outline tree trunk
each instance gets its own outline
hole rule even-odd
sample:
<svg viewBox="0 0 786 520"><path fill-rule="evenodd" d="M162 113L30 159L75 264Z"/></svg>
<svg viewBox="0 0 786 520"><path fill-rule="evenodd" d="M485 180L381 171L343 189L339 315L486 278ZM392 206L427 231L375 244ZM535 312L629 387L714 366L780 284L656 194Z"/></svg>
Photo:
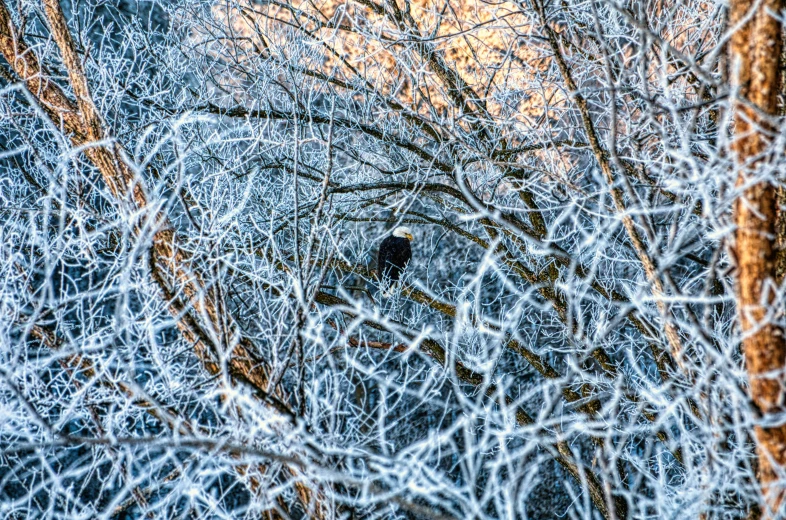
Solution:
<svg viewBox="0 0 786 520"><path fill-rule="evenodd" d="M773 128L772 121L778 113L777 95L779 91L782 40L781 25L770 13L781 13L784 0L731 0L730 17L732 28L744 21L731 38L731 59L733 88L738 91L734 101L735 135L731 146L739 169L737 186L744 190L735 207L738 305L742 335L742 345L750 381L751 396L762 415L755 429L759 467L759 479L764 499L765 517L776 517L784 499L784 482L780 477L786 465L786 425L764 427L769 415L783 411L783 372L786 361L786 343L781 325L773 323L773 300L777 279L776 250L777 195L776 186L761 177L769 163L769 148Z"/></svg>

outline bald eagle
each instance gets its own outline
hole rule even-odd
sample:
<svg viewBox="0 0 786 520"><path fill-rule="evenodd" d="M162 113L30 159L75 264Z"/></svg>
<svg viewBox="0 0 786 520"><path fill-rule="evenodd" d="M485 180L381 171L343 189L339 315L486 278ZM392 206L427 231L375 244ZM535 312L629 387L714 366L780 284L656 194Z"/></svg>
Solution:
<svg viewBox="0 0 786 520"><path fill-rule="evenodd" d="M405 227L396 227L391 235L384 239L380 246L378 257L378 268L379 278L381 282L382 294L384 298L390 297L396 284L412 256L410 242L414 238L409 228Z"/></svg>

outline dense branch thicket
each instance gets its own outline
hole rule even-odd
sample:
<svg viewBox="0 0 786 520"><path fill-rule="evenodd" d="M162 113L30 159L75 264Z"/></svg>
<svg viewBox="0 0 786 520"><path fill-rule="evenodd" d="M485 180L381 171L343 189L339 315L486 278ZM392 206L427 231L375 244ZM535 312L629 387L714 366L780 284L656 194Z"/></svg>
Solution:
<svg viewBox="0 0 786 520"><path fill-rule="evenodd" d="M780 94L782 2L562 0L256 0L178 0L166 3L27 0L0 3L0 510L7 518L712 518L777 517L784 508L786 431L783 425L783 226L779 200L785 163ZM392 298L382 297L374 261L379 243L399 224L414 230L413 258Z"/></svg>

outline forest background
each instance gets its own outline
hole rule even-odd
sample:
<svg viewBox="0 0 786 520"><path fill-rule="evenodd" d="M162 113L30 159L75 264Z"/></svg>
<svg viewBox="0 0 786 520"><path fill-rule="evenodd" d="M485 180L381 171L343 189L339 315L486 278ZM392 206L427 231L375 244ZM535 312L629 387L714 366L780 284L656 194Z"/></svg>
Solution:
<svg viewBox="0 0 786 520"><path fill-rule="evenodd" d="M776 518L786 511L786 417L784 413L786 222L784 215L783 0L585 0L175 0L168 2L77 0L2 0L0 11L0 513L3 518ZM413 258L393 298L381 298L374 261L380 241L400 224L413 229Z"/></svg>

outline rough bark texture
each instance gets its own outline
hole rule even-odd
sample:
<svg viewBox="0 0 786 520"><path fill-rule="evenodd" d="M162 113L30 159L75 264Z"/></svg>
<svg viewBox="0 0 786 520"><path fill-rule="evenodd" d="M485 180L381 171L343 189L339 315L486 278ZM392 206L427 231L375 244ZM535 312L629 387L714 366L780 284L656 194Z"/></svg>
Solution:
<svg viewBox="0 0 786 520"><path fill-rule="evenodd" d="M738 97L734 99L735 137L732 146L739 168L737 186L745 188L735 207L738 303L743 340L742 344L750 380L751 397L760 410L763 422L767 422L769 415L783 411L783 372L786 361L786 344L781 326L773 322L771 304L777 272L776 253L777 191L771 183L756 179L757 173L768 161L772 117L778 114L777 96L779 89L782 36L780 23L769 13L779 13L784 7L784 0L732 0L730 16L732 26L740 24L730 41L734 87L738 89ZM781 477L786 466L786 425L767 427L759 425L755 429L759 462L759 478L765 501L765 516L776 517L784 499L784 481Z"/></svg>

